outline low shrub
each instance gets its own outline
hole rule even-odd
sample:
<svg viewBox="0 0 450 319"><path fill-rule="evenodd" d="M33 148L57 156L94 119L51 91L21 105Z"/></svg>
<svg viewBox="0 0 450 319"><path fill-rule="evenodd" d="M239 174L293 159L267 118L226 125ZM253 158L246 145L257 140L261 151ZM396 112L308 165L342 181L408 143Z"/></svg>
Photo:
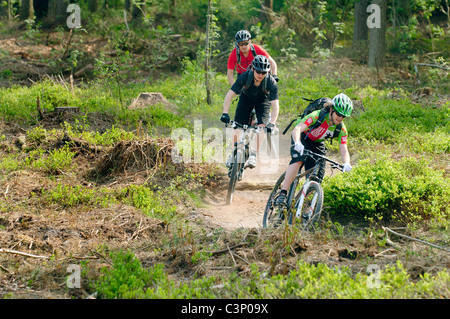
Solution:
<svg viewBox="0 0 450 319"><path fill-rule="evenodd" d="M205 277L193 280L188 284L177 284L167 276L161 264L157 264L148 269L144 268L139 260L131 252L114 252L109 255L112 259L112 266L103 269L103 276L94 285L98 293L100 298L109 299L161 299L174 298L178 299L193 298L213 298L210 288L215 281L215 277Z"/></svg>
<svg viewBox="0 0 450 319"><path fill-rule="evenodd" d="M441 217L450 215L450 209L447 205L450 201L450 187L442 172L429 167L429 163L422 159L418 160L410 157L395 161L385 156L380 156L374 160L365 159L360 161L349 174L340 174L330 177L326 177L323 184L324 188L325 204L329 211L336 214L355 215L392 219L399 219L408 222Z"/></svg>

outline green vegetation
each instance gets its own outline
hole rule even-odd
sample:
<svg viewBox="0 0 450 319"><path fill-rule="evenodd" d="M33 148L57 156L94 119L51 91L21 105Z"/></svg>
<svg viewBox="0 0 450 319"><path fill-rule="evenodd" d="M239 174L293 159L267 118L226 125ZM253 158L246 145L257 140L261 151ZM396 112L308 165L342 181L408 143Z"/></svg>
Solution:
<svg viewBox="0 0 450 319"><path fill-rule="evenodd" d="M237 276L226 278L205 277L192 280L189 285L184 283L178 284L169 278L163 270L163 265L156 265L146 270L131 252L119 252L112 256L113 263L111 268L104 268L104 276L96 285L96 289L102 298L136 299L143 298L160 298L183 299L201 298L266 299L278 298L282 299L293 298L324 299L369 299L392 298L396 299L425 298L441 298L450 283L450 277L448 272L443 271L434 276L424 275L414 283L400 262L374 274L358 274L355 278L349 268L331 268L324 264L312 265L299 260L295 268L287 275L280 275L269 277L259 271L257 265L252 265L252 272L250 278L243 280Z"/></svg>
<svg viewBox="0 0 450 319"><path fill-rule="evenodd" d="M375 158L360 160L357 166L352 174L341 174L331 178L324 184L326 205L330 207L330 211L339 214L357 215L361 216L383 218L398 220L408 223L415 221L422 222L431 218L446 221L450 216L450 212L448 204L450 200L450 189L447 179L443 176L443 172L429 166L431 164L423 160L418 160L414 158L406 157L398 161L394 161L387 156L381 156Z"/></svg>

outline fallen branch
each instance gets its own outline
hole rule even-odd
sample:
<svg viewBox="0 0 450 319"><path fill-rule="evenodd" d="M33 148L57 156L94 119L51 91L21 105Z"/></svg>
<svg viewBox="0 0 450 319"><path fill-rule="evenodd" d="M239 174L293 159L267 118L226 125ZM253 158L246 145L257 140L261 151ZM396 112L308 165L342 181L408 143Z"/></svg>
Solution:
<svg viewBox="0 0 450 319"><path fill-rule="evenodd" d="M391 233L401 237L416 241L417 241L435 248L449 252L450 252L450 250L443 247L438 246L427 242L422 240L405 235L398 233L386 227L383 227L384 230Z"/></svg>
<svg viewBox="0 0 450 319"><path fill-rule="evenodd" d="M209 252L212 255L216 255L228 252L231 250L247 245L247 243L242 243L231 246L230 248L228 245L226 249L225 249Z"/></svg>
<svg viewBox="0 0 450 319"><path fill-rule="evenodd" d="M227 248L231 256L234 263L234 266L236 266L236 261L231 250L230 249L228 245L227 244Z"/></svg>
<svg viewBox="0 0 450 319"><path fill-rule="evenodd" d="M44 256L35 255L22 252L13 250L0 248L0 253L8 253L13 254L20 255L28 257L37 258L50 259L50 257Z"/></svg>
<svg viewBox="0 0 450 319"><path fill-rule="evenodd" d="M387 249L381 252L374 255L374 257L379 257L385 253L388 252L393 251L391 252L395 252L395 249L388 248L390 249Z"/></svg>
<svg viewBox="0 0 450 319"><path fill-rule="evenodd" d="M444 70L448 70L446 71L450 70L450 68L449 68L442 66L434 64L420 63L416 63L418 64L414 64L418 66L423 66L432 67L439 68Z"/></svg>
<svg viewBox="0 0 450 319"><path fill-rule="evenodd" d="M450 70L450 68L449 68L442 66L434 64L420 63L416 63L415 65L414 63L414 68L416 75L417 79L417 83L420 84L421 84L419 73L418 65L419 66L433 67L441 69L448 71Z"/></svg>

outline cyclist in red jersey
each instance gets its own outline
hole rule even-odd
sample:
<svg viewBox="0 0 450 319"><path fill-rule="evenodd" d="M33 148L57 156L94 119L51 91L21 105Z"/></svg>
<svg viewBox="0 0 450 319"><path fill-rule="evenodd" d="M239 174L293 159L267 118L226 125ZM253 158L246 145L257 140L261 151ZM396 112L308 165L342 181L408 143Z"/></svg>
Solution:
<svg viewBox="0 0 450 319"><path fill-rule="evenodd" d="M271 74L278 83L277 70L277 65L273 58L271 57L265 49L258 45L251 43L251 34L245 30L241 30L236 33L235 38L235 47L230 54L228 59L227 68L227 77L230 85L233 85L235 81L234 76L234 72L235 68L238 76L248 70L255 56L260 55L266 56L270 62Z"/></svg>

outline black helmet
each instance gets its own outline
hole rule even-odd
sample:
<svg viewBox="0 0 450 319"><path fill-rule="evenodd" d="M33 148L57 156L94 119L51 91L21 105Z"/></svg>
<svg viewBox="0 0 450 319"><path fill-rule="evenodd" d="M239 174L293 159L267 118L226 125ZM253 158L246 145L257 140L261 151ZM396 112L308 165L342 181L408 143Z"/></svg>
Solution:
<svg viewBox="0 0 450 319"><path fill-rule="evenodd" d="M246 30L241 30L237 32L235 36L235 42L237 46L239 42L247 41L251 39L251 34Z"/></svg>
<svg viewBox="0 0 450 319"><path fill-rule="evenodd" d="M264 72L269 72L270 68L270 62L269 60L266 56L262 55L257 55L252 62L252 64L253 68L257 71Z"/></svg>

